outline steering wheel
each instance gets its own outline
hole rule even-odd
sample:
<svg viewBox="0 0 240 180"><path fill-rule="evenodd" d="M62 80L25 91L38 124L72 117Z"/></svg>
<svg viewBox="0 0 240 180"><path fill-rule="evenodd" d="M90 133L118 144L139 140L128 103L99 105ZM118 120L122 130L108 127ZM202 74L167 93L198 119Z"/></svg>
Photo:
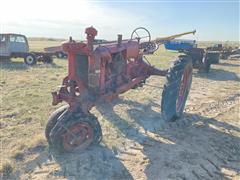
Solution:
<svg viewBox="0 0 240 180"><path fill-rule="evenodd" d="M137 28L133 31L131 35L131 39L137 39L140 45L140 49L143 49L143 53L146 54L153 54L159 47L159 45L154 42L151 42L151 37L150 33L146 28L142 27L139 27Z"/></svg>
<svg viewBox="0 0 240 180"><path fill-rule="evenodd" d="M133 39L137 39L139 43L145 42L149 42L151 41L151 37L150 33L146 28L142 27L139 27L137 28L132 32L131 37L132 41Z"/></svg>

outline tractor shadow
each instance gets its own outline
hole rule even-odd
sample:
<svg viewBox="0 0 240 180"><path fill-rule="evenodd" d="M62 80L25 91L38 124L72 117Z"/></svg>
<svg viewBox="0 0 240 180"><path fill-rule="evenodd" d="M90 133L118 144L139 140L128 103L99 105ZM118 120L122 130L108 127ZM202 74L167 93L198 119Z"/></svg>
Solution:
<svg viewBox="0 0 240 180"><path fill-rule="evenodd" d="M24 170L26 173L40 174L41 179L47 179L51 177L50 179L60 178L60 179L64 178L69 179L89 179L94 180L100 179L98 180L105 179L124 179L129 180L133 179L128 171L117 157L115 157L114 153L109 149L103 145L94 145L89 147L85 150L76 150L73 152L60 154L52 150L48 151L46 150L41 152L37 157L26 164Z"/></svg>
<svg viewBox="0 0 240 180"><path fill-rule="evenodd" d="M161 117L161 113L154 109L159 105L151 101L146 104L124 99L116 99L112 104L102 103L97 108L101 115L111 123L124 135L124 145L112 144L117 149L109 148L102 144L92 146L83 151L77 150L71 153L59 154L53 151L47 152L47 150L41 151L37 157L26 164L25 172L33 172L32 174L39 175L46 172L45 176L41 176L40 179L58 178L77 179L116 179L123 180L134 179L127 168L126 164L121 158L122 151L119 149L124 149L127 151L137 143L142 146L141 152L146 156L149 161L145 165L143 159L135 159L135 163L136 167L144 164L144 173L148 179L223 179L220 170L224 167L239 172L240 170L236 162L240 162L240 140L238 136L226 132L234 131L236 135L240 133L240 128L224 122L219 121L213 118L207 118L196 114L184 113L182 118L175 122L164 122ZM114 107L119 104L132 107L124 111L128 114L127 118L120 115ZM135 157L131 155L127 158L131 161ZM114 130L110 129L110 134L114 135ZM108 140L109 136L104 136L104 141ZM103 130L105 124L100 120ZM200 168L203 166L210 172ZM149 135L150 131L155 137ZM139 130L143 128L146 132ZM130 141L135 143L128 143ZM137 172L130 172L136 174Z"/></svg>
<svg viewBox="0 0 240 180"><path fill-rule="evenodd" d="M208 178L218 179L222 177L220 170L225 166L234 171L240 172L240 168L235 164L227 161L240 161L240 148L238 145L240 141L239 137L227 133L221 130L240 132L240 128L217 120L213 118L209 118L196 114L184 113L182 118L175 122L164 122L160 113L153 110L149 107L159 105L151 101L149 104L144 104L128 100L121 100L121 99L111 104L102 104L97 109L102 114L103 118L109 121L123 134L125 138L136 143L126 145L125 149L129 149L137 143L143 146L142 153L149 159L149 163L146 164L144 172L148 179L196 179L196 173L201 179ZM126 119L114 111L114 106L119 103L121 103L132 107L126 111L129 117ZM202 167L209 170L211 174L209 178L208 172L201 168ZM157 139L150 136L148 132L153 133ZM143 128L146 132L139 130L139 127ZM119 149L123 149L122 147L118 147ZM216 171L216 175L212 173Z"/></svg>
<svg viewBox="0 0 240 180"><path fill-rule="evenodd" d="M126 110L126 111L130 119L131 119L146 131L154 132L155 131L161 126L161 124L165 123L163 119L161 117L160 109L160 105L158 103L151 101L150 100L148 104L143 104L138 102L127 99L121 99L119 98L115 100L110 104L108 103L102 103L101 106L97 106L97 108L106 119L110 120L115 126L120 127L125 127L126 125L126 121L122 117L115 113L114 106L118 104L120 104L123 106L128 105L126 106L132 107ZM127 122L128 126L131 126L131 123ZM158 108L157 111L153 110L154 108ZM137 127L135 131L138 131Z"/></svg>
<svg viewBox="0 0 240 180"><path fill-rule="evenodd" d="M56 176L63 176L69 179L82 179L84 176L84 179L133 179L131 175L118 158L116 158L114 154L111 150L106 147L102 145L95 145L90 147L86 150L80 151L76 151L72 153L67 153L59 156L53 154L54 158L61 168L61 170L53 175Z"/></svg>
<svg viewBox="0 0 240 180"><path fill-rule="evenodd" d="M27 65L23 62L18 61L14 61L7 59L5 60L1 60L0 63L0 69L9 70L11 71L12 70L24 71L30 68L63 68L63 67L58 65L53 62L52 64L42 64L42 63L34 65L35 66L29 66Z"/></svg>
<svg viewBox="0 0 240 180"><path fill-rule="evenodd" d="M209 73L202 73L200 72L195 74L195 77L199 77L207 79L210 79L216 81L239 81L240 79L236 74L237 73L227 71L222 69L217 69L211 68Z"/></svg>

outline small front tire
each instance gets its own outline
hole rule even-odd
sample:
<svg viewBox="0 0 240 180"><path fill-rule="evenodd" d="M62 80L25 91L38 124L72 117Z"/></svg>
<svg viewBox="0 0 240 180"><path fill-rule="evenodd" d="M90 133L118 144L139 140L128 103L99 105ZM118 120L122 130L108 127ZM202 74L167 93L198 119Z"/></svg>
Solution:
<svg viewBox="0 0 240 180"><path fill-rule="evenodd" d="M66 106L63 106L59 108L51 114L47 123L45 130L45 136L49 144L51 144L50 137L50 133L52 129L56 124L61 114L69 108L69 105L64 105Z"/></svg>
<svg viewBox="0 0 240 180"><path fill-rule="evenodd" d="M101 127L95 116L91 114L85 114L81 112L75 112L65 111L61 114L61 118L58 118L57 122L55 123L54 127L51 128L50 133L48 129L49 146L50 144L53 149L54 149L61 153L66 152L71 152L77 149L85 149L91 145L100 143L100 142L102 138L102 132Z"/></svg>

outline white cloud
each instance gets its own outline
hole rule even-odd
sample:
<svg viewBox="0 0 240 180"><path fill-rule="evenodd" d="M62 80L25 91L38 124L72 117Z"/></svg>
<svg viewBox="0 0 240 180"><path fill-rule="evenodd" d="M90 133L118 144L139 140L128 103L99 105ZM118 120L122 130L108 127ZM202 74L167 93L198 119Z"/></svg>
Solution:
<svg viewBox="0 0 240 180"><path fill-rule="evenodd" d="M78 38L83 38L85 28L92 25L98 29L100 38L115 38L119 32L126 38L129 38L132 30L136 27L148 22L144 16L136 16L130 12L113 8L101 6L101 3L95 4L86 1L72 0L43 0L39 1L29 0L5 0L1 2L0 19L1 31L7 31L23 33L29 36L37 36L60 37L67 38L70 34Z"/></svg>

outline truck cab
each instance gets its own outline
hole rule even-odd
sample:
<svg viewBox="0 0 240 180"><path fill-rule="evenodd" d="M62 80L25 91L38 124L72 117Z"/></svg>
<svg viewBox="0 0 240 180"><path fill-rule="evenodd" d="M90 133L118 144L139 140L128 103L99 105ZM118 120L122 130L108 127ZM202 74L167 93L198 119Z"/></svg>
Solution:
<svg viewBox="0 0 240 180"><path fill-rule="evenodd" d="M24 54L29 52L29 47L27 39L24 35L18 34L0 34L0 49L1 47L0 56L3 57L17 57L22 55L20 54Z"/></svg>
<svg viewBox="0 0 240 180"><path fill-rule="evenodd" d="M4 34L0 34L0 57L3 58L24 58L24 60L25 64L30 65L34 65L38 62L36 61L40 61L44 63L52 63L52 53L38 52L29 52L29 45L26 36L19 34L8 33Z"/></svg>

